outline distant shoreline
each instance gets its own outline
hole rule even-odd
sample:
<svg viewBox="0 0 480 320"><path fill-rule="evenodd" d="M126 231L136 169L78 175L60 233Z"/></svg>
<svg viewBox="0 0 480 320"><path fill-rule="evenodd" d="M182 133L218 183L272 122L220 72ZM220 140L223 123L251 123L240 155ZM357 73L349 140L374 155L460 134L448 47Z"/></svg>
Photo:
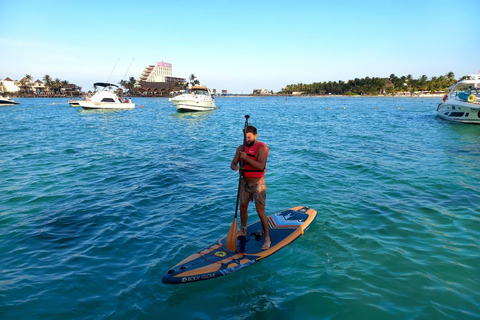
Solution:
<svg viewBox="0 0 480 320"><path fill-rule="evenodd" d="M240 95L242 94L235 95L231 95L221 96L215 96L215 98L267 98L274 97L295 98L440 98L444 96L444 94L420 95L398 95L394 96L390 95L329 95L250 95ZM64 99L81 100L80 97L58 96L35 96L9 95L5 95L13 98L32 99L37 98ZM168 99L169 97L162 96L156 97L139 96L131 95L123 95L124 97L133 98L141 98Z"/></svg>
<svg viewBox="0 0 480 320"><path fill-rule="evenodd" d="M444 96L444 94L432 94L410 95L394 95L396 96L390 95L293 95L289 94L257 95L243 95L239 94L237 95L231 94L233 95L221 96L217 96L215 97L225 98L248 97L254 98L259 97L265 98L266 97L274 97L297 98L440 98Z"/></svg>

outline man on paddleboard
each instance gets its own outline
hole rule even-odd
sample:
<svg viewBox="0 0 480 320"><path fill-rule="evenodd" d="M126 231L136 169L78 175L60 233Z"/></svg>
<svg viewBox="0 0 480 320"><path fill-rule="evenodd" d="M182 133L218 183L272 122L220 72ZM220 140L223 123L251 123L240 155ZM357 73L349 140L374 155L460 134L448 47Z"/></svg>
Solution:
<svg viewBox="0 0 480 320"><path fill-rule="evenodd" d="M240 206L241 226L237 236L247 236L247 223L248 213L247 213L249 202L255 201L255 206L264 231L265 239L262 249L265 250L270 248L271 242L269 232L268 222L265 211L266 195L267 186L264 179L264 175L266 171L266 164L269 153L268 146L264 143L257 140L257 129L253 126L248 126L246 130L246 139L245 152L243 152L244 145L240 145L237 149L234 157L231 163L231 169L237 172L240 168L239 163L242 158L244 161L244 178L240 182Z"/></svg>

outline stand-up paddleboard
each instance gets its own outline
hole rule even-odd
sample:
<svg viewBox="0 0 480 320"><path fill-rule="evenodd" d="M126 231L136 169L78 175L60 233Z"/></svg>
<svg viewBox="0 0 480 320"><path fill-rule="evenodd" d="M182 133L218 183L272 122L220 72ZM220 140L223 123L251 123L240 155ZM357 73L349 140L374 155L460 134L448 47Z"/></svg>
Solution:
<svg viewBox="0 0 480 320"><path fill-rule="evenodd" d="M308 229L316 217L317 213L316 211L307 207L298 206L272 215L268 217L271 242L271 247L266 250L261 250L264 243L263 231L260 220L247 226L247 236L238 237L237 252L231 251L226 248L226 237L217 241L198 252L188 257L169 270L163 277L162 282L169 284L178 284L211 279L230 274L253 264L258 261L271 255L280 249L291 243Z"/></svg>

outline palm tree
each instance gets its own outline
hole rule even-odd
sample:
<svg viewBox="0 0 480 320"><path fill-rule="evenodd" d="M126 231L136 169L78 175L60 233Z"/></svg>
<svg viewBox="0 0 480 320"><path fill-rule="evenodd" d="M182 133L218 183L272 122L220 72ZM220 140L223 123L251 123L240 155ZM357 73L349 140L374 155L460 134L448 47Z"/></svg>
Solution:
<svg viewBox="0 0 480 320"><path fill-rule="evenodd" d="M21 87L23 92L26 93L30 93L30 81L32 78L32 76L28 74L26 76L20 80L20 81L22 85Z"/></svg>
<svg viewBox="0 0 480 320"><path fill-rule="evenodd" d="M58 93L62 84L61 80L58 78L56 78L53 83L55 87L58 90L54 90Z"/></svg>
<svg viewBox="0 0 480 320"><path fill-rule="evenodd" d="M47 74L43 78L44 84L45 82L45 87L46 89L50 89L52 86L52 80L51 76Z"/></svg>
<svg viewBox="0 0 480 320"><path fill-rule="evenodd" d="M428 77L426 75L422 75L419 79L419 85L421 90L424 91L427 89L427 85Z"/></svg>
<svg viewBox="0 0 480 320"><path fill-rule="evenodd" d="M62 82L61 80L61 86L62 88L66 88L68 86L69 82L67 80L63 80Z"/></svg>
<svg viewBox="0 0 480 320"><path fill-rule="evenodd" d="M377 89L379 93L383 93L385 91L386 83L384 79L380 78L375 78L375 83L376 89Z"/></svg>
<svg viewBox="0 0 480 320"><path fill-rule="evenodd" d="M451 71L447 73L446 76L448 79L449 80L453 80L453 81L455 80L455 76L453 72L451 72Z"/></svg>
<svg viewBox="0 0 480 320"><path fill-rule="evenodd" d="M448 85L448 87L454 84L455 82L455 76L453 72L450 72L446 74L447 81Z"/></svg>
<svg viewBox="0 0 480 320"><path fill-rule="evenodd" d="M402 76L400 79L400 85L397 89L396 87L397 92L404 91L406 86L407 86L407 78L406 76Z"/></svg>
<svg viewBox="0 0 480 320"><path fill-rule="evenodd" d="M194 74L191 74L189 77L189 82L192 86L196 85L200 85L200 82Z"/></svg>
<svg viewBox="0 0 480 320"><path fill-rule="evenodd" d="M136 80L134 77L130 77L128 83L127 87L129 91L129 93L132 92L135 86Z"/></svg>
<svg viewBox="0 0 480 320"><path fill-rule="evenodd" d="M398 78L395 74L392 73L389 77L389 79L391 82L395 84L397 82Z"/></svg>
<svg viewBox="0 0 480 320"><path fill-rule="evenodd" d="M132 93L133 90L135 86L136 80L134 77L130 77L128 81L124 80L121 80L119 83L121 86L128 90L128 93Z"/></svg>
<svg viewBox="0 0 480 320"><path fill-rule="evenodd" d="M418 80L416 80L412 78L408 83L409 90L412 94L413 93L417 90L419 86L418 84Z"/></svg>

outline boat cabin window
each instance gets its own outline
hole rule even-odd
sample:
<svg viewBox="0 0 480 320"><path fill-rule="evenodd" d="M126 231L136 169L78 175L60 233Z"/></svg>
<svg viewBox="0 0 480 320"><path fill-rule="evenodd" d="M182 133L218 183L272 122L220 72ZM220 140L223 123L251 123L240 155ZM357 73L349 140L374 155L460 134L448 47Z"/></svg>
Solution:
<svg viewBox="0 0 480 320"><path fill-rule="evenodd" d="M115 102L113 98L104 98L100 101L103 102Z"/></svg>
<svg viewBox="0 0 480 320"><path fill-rule="evenodd" d="M206 95L206 92L205 91L197 90L196 89L195 94L200 95Z"/></svg>
<svg viewBox="0 0 480 320"><path fill-rule="evenodd" d="M464 114L464 112L451 112L449 115L449 117L462 117Z"/></svg>

